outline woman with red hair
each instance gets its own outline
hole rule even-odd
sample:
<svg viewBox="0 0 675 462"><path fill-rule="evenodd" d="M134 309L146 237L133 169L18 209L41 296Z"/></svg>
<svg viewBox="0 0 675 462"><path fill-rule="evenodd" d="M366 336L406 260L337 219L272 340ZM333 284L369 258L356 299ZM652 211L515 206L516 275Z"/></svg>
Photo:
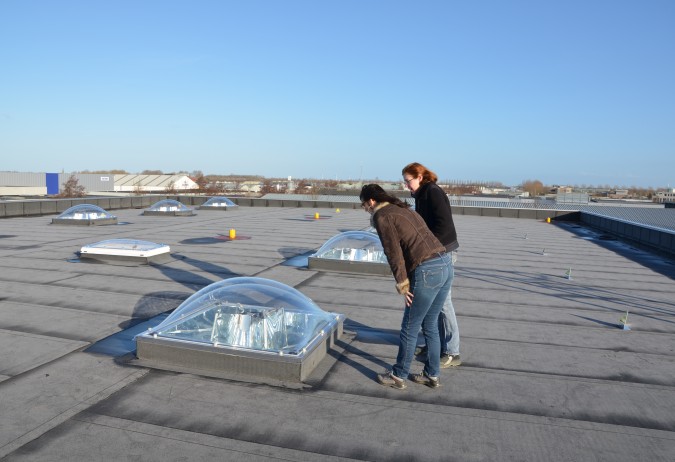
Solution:
<svg viewBox="0 0 675 462"><path fill-rule="evenodd" d="M437 184L437 175L420 163L414 162L405 166L402 170L405 187L410 190L415 200L415 209L421 216L431 231L445 247L446 251L452 254L452 262L450 278L451 284L454 277L454 263L456 259L456 251L459 246L448 196ZM441 342L441 353L440 364L442 368L461 365L459 350L459 331L450 291L439 316L439 330ZM421 356L426 356L426 347L422 347L416 352Z"/></svg>

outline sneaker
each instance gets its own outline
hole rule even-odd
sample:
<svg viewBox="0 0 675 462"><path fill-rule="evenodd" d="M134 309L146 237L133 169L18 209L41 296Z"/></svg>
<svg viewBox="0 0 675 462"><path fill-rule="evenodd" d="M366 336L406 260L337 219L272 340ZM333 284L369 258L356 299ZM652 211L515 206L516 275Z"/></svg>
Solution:
<svg viewBox="0 0 675 462"><path fill-rule="evenodd" d="M380 384L397 389L402 390L406 388L405 380L395 376L392 371L388 371L384 373L377 375L377 379Z"/></svg>
<svg viewBox="0 0 675 462"><path fill-rule="evenodd" d="M443 354L440 359L440 367L443 368L447 368L453 366L458 366L462 364L459 353L455 355Z"/></svg>
<svg viewBox="0 0 675 462"><path fill-rule="evenodd" d="M419 356L426 357L427 353L427 346L425 345L421 346L416 347L415 352L415 356Z"/></svg>
<svg viewBox="0 0 675 462"><path fill-rule="evenodd" d="M436 388L440 387L440 381L438 377L429 376L426 372L422 372L418 374L413 374L410 376L411 380L417 383L425 385L431 388Z"/></svg>

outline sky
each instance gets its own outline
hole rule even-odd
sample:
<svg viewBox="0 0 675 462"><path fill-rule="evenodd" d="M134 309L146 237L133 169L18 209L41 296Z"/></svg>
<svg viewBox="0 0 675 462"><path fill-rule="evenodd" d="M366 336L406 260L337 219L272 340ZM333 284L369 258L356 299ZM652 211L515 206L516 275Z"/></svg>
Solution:
<svg viewBox="0 0 675 462"><path fill-rule="evenodd" d="M120 169L133 173L155 170L323 179L400 180L402 168L411 161L422 162L442 180L497 181L509 186L536 179L547 185L590 185L675 187L675 1L669 0L409 0L0 0L0 171L45 172Z"/></svg>

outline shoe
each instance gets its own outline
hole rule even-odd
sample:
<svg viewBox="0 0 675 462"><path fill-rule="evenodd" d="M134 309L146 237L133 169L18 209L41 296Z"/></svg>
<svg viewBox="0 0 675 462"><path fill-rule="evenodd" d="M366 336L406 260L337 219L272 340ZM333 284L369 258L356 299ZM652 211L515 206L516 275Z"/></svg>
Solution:
<svg viewBox="0 0 675 462"><path fill-rule="evenodd" d="M411 374L410 379L416 383L425 385L431 388L436 388L440 387L440 381L438 377L433 377L429 376L426 372L422 372L418 374Z"/></svg>
<svg viewBox="0 0 675 462"><path fill-rule="evenodd" d="M415 356L421 356L426 357L427 353L427 346L425 345L421 346L416 347L415 352Z"/></svg>
<svg viewBox="0 0 675 462"><path fill-rule="evenodd" d="M447 368L453 366L458 366L462 364L459 353L455 355L443 354L440 359L440 367L443 368Z"/></svg>
<svg viewBox="0 0 675 462"><path fill-rule="evenodd" d="M388 371L377 375L377 379L380 384L393 388L401 390L405 389L406 385L405 380L395 376L392 371Z"/></svg>

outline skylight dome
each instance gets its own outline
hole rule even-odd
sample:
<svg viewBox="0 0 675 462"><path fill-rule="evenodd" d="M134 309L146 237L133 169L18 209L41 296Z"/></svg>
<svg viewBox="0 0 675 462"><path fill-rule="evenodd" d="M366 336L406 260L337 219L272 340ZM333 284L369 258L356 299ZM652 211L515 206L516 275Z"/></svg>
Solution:
<svg viewBox="0 0 675 462"><path fill-rule="evenodd" d="M387 263L381 242L377 234L364 231L348 231L339 234L328 240L317 252L314 257L319 258L337 260L360 261L379 263Z"/></svg>
<svg viewBox="0 0 675 462"><path fill-rule="evenodd" d="M199 209L212 210L226 210L229 208L235 208L239 206L229 199L225 197L212 197L199 207Z"/></svg>
<svg viewBox="0 0 675 462"><path fill-rule="evenodd" d="M318 363L317 358L325 356L326 348L317 348L335 335L341 335L344 316L323 311L311 300L295 289L273 280L253 277L239 277L216 282L202 289L187 299L168 317L160 324L136 337L138 358L142 360L159 361L181 368L243 370L252 375L268 375L283 379L302 380ZM270 366L271 362L280 361L287 366ZM310 357L315 358L308 363L304 362Z"/></svg>
<svg viewBox="0 0 675 462"><path fill-rule="evenodd" d="M193 210L180 202L175 200L167 199L157 202L143 212L144 215L160 215L183 216L189 216L193 215Z"/></svg>
<svg viewBox="0 0 675 462"><path fill-rule="evenodd" d="M170 246L163 244L158 244L153 242L131 239L110 239L83 246L80 251L80 257L93 259L103 261L126 261L142 263L159 262L166 261L170 253Z"/></svg>
<svg viewBox="0 0 675 462"><path fill-rule="evenodd" d="M278 282L263 278L240 277L225 280L212 284L194 294L184 302L161 324L150 331L152 335L223 346L297 355L324 329L329 327L335 316L322 310L308 298L295 289Z"/></svg>
<svg viewBox="0 0 675 462"><path fill-rule="evenodd" d="M390 274L389 266L380 240L378 235L367 231L348 231L338 234L330 239L313 255L308 258L308 268L313 269L366 273L373 274Z"/></svg>
<svg viewBox="0 0 675 462"><path fill-rule="evenodd" d="M80 204L69 208L63 212L57 217L51 220L53 224L86 225L117 224L117 217L109 213L100 207L92 204Z"/></svg>

